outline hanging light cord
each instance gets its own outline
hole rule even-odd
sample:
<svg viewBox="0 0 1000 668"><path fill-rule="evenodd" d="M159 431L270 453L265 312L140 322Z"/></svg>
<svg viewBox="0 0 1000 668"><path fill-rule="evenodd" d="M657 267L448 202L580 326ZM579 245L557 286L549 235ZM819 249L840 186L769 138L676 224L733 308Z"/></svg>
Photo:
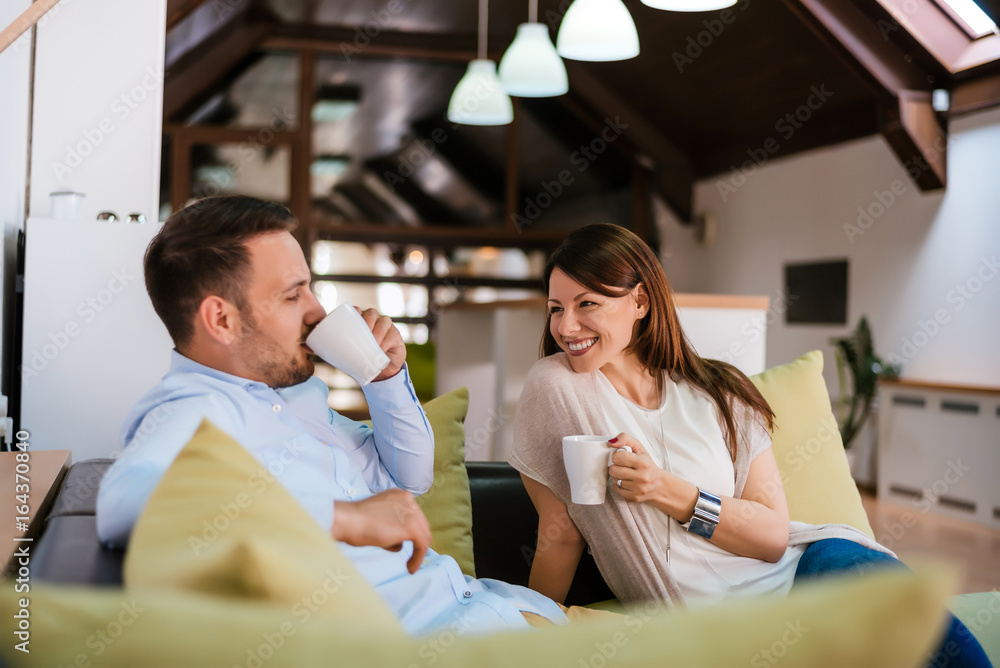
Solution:
<svg viewBox="0 0 1000 668"><path fill-rule="evenodd" d="M484 61L487 57L488 16L488 0L480 0L479 7L479 31L478 58Z"/></svg>
<svg viewBox="0 0 1000 668"><path fill-rule="evenodd" d="M538 0L529 0L529 22L533 23L537 23L537 10Z"/></svg>

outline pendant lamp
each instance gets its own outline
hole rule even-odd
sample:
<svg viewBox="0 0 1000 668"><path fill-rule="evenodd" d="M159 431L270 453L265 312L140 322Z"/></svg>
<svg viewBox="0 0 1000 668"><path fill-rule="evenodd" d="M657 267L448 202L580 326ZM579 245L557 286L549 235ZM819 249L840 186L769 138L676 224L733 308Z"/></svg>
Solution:
<svg viewBox="0 0 1000 668"><path fill-rule="evenodd" d="M575 0L566 11L557 36L557 51L562 57L576 60L602 62L628 59L638 55L640 51L638 37L633 19L621 0Z"/></svg>
<svg viewBox="0 0 1000 668"><path fill-rule="evenodd" d="M499 67L499 76L504 90L510 95L525 97L545 97L562 95L568 92L568 80L565 66L552 43L547 26L537 22L537 0L529 0L529 22L519 25L515 39L502 57Z"/></svg>
<svg viewBox="0 0 1000 668"><path fill-rule="evenodd" d="M454 123L483 126L508 124L513 120L513 108L510 98L504 90L497 75L495 63L487 58L488 4L488 0L480 0L479 17L478 58L469 62L467 71L454 90L450 99L447 112L447 119Z"/></svg>
<svg viewBox="0 0 1000 668"><path fill-rule="evenodd" d="M642 4L646 5L653 8L664 10L684 12L694 12L720 10L730 7L736 4L737 0L641 0Z"/></svg>

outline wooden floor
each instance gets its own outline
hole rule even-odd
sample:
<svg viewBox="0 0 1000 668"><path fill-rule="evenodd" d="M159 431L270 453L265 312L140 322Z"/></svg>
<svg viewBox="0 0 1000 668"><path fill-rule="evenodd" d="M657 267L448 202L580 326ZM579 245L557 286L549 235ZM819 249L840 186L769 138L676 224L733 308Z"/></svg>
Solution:
<svg viewBox="0 0 1000 668"><path fill-rule="evenodd" d="M959 593L991 591L1000 589L1000 531L982 525L955 519L931 512L922 512L914 507L892 501L876 499L871 493L861 490L862 499L872 527L879 542L893 550L902 561L906 562L915 558L930 557L942 559L959 566L965 574Z"/></svg>

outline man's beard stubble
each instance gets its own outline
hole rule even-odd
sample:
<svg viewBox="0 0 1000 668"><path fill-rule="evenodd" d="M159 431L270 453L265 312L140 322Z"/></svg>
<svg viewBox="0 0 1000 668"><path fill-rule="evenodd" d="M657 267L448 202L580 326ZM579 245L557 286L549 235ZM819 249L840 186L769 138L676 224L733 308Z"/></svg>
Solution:
<svg viewBox="0 0 1000 668"><path fill-rule="evenodd" d="M315 366L312 357L299 347L298 355L289 360L287 353L278 343L261 332L254 317L249 313L243 313L244 322L241 339L238 344L240 353L249 368L271 388L283 388L299 384L306 381L314 374Z"/></svg>

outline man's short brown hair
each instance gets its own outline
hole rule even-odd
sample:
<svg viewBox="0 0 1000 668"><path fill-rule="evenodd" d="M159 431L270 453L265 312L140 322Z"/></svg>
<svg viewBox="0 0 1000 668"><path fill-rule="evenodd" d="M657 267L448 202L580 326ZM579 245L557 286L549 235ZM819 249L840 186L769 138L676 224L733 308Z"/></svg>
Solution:
<svg viewBox="0 0 1000 668"><path fill-rule="evenodd" d="M147 248L144 260L144 271L147 290L155 310L178 348L187 344L193 335L195 315L206 297L214 295L222 298L246 312L245 288L250 279L250 259L246 244L252 238L269 232L290 231L296 226L296 220L289 210L281 205L244 196L222 196L201 199L173 214Z"/></svg>

